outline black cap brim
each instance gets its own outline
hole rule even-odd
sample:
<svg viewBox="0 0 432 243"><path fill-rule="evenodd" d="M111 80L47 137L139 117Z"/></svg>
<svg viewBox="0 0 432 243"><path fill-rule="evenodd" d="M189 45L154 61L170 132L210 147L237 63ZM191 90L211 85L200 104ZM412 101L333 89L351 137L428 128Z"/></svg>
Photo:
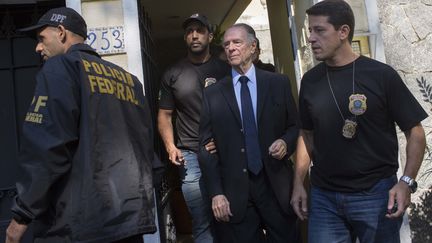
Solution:
<svg viewBox="0 0 432 243"><path fill-rule="evenodd" d="M201 21L197 19L192 19L191 18L187 19L186 21L184 21L182 25L183 29L187 29L185 28L192 22L198 22L205 26Z"/></svg>
<svg viewBox="0 0 432 243"><path fill-rule="evenodd" d="M24 28L20 29L18 29L18 31L23 33L30 32L35 32L39 29L43 27L48 26L48 24L44 23L45 24L40 23L42 24L38 24Z"/></svg>
<svg viewBox="0 0 432 243"><path fill-rule="evenodd" d="M43 28L48 26L57 27L57 26L52 25L48 23L41 23L31 26L16 30L19 32L31 37L36 37L37 31Z"/></svg>
<svg viewBox="0 0 432 243"><path fill-rule="evenodd" d="M209 30L210 33L211 31L211 30L210 26L209 26L201 20L198 18L188 18L188 19L184 21L182 26L184 30L185 29L189 26L189 24L193 22L197 22L204 26L205 27Z"/></svg>

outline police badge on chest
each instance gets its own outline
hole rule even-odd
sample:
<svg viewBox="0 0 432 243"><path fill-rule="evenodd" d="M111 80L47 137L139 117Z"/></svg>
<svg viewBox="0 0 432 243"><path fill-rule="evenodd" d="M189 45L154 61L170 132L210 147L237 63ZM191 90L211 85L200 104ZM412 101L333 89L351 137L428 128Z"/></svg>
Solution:
<svg viewBox="0 0 432 243"><path fill-rule="evenodd" d="M357 116L360 115L364 114L367 108L367 97L363 94L352 94L349 98L349 109L352 114Z"/></svg>
<svg viewBox="0 0 432 243"><path fill-rule="evenodd" d="M211 77L205 79L204 87L207 87L215 83L216 83L216 79Z"/></svg>

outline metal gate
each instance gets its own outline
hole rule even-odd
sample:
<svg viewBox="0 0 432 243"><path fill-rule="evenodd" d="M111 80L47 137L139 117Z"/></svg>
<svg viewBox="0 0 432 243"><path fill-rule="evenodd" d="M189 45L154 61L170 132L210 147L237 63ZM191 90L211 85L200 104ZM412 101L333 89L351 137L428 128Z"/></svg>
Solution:
<svg viewBox="0 0 432 243"><path fill-rule="evenodd" d="M141 42L141 53L143 62L144 84L146 97L150 105L153 121L155 150L161 160L166 162L154 165L154 177L160 177L161 182L156 188L157 212L159 225L159 233L161 241L167 243L176 242L176 232L172 217L172 211L169 203L173 190L170 181L172 171L167 170L166 164L167 158L161 140L158 135L156 127L156 121L158 109L158 99L160 72L155 57L155 52L156 48L152 37L151 24L151 20L140 1L138 1L139 19Z"/></svg>

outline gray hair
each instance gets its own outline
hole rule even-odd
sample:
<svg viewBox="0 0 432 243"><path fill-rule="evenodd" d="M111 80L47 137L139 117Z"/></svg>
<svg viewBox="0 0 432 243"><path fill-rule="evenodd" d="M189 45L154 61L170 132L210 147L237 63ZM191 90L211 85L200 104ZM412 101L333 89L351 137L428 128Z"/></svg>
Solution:
<svg viewBox="0 0 432 243"><path fill-rule="evenodd" d="M228 28L228 29L235 28L241 28L245 30L247 34L247 39L249 43L250 44L254 42L257 42L256 34L254 30L250 25L243 23L237 23Z"/></svg>

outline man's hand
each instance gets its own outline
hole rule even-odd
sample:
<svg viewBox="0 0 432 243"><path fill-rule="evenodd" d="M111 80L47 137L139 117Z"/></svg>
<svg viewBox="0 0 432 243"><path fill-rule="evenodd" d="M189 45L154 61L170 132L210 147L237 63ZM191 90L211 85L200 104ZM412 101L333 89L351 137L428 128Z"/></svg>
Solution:
<svg viewBox="0 0 432 243"><path fill-rule="evenodd" d="M209 143L208 142L205 146L206 151L207 151L211 154L213 154L217 152L216 146L214 142L214 139L212 138Z"/></svg>
<svg viewBox="0 0 432 243"><path fill-rule="evenodd" d="M212 207L213 213L217 221L221 222L229 222L229 217L233 215L232 214L230 210L229 203L227 199L224 195L217 195L213 197L212 202Z"/></svg>
<svg viewBox="0 0 432 243"><path fill-rule="evenodd" d="M410 204L411 200L411 192L408 186L405 182L401 181L399 181L389 192L388 211L386 215L387 218L396 218L402 216L406 209ZM393 207L394 207L395 201L397 204L397 211L393 213L391 213Z"/></svg>
<svg viewBox="0 0 432 243"><path fill-rule="evenodd" d="M13 218L11 221L11 222L6 230L6 243L18 243L20 242L22 237L27 229L28 226L26 225L17 223Z"/></svg>
<svg viewBox="0 0 432 243"><path fill-rule="evenodd" d="M299 219L303 220L307 219L308 214L307 203L307 194L304 187L302 183L294 183L294 185L291 200L291 204L296 214L299 218Z"/></svg>
<svg viewBox="0 0 432 243"><path fill-rule="evenodd" d="M187 163L186 162L184 159L182 152L177 147L173 145L168 150L167 148L168 157L169 155L169 160L175 165L179 166Z"/></svg>
<svg viewBox="0 0 432 243"><path fill-rule="evenodd" d="M280 160L285 157L285 156L287 153L287 146L284 140L280 139L275 140L273 143L269 148L269 154L274 158Z"/></svg>

